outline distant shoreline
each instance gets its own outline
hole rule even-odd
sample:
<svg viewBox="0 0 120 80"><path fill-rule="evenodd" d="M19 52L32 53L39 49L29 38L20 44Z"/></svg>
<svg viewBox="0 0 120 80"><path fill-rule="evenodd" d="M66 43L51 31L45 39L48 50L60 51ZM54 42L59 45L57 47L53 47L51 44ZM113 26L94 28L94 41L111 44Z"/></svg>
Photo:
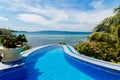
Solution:
<svg viewBox="0 0 120 80"><path fill-rule="evenodd" d="M19 33L33 33L46 34L76 34L74 35L79 34L91 34L93 32L79 32L67 31L35 31L37 32L33 31L35 32L22 31L16 31L12 30L12 32Z"/></svg>

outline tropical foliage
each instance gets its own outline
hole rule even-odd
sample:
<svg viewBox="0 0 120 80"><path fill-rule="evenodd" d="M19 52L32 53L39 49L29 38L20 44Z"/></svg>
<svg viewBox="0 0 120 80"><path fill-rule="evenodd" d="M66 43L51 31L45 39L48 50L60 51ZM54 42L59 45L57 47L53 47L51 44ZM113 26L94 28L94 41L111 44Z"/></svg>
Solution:
<svg viewBox="0 0 120 80"><path fill-rule="evenodd" d="M111 45L108 45L97 42L90 43L82 42L77 42L79 43L75 46L74 47L78 52L87 56L93 57L98 59L107 61L112 62L119 63L120 61L120 53L119 55L115 53L117 52L115 47Z"/></svg>
<svg viewBox="0 0 120 80"><path fill-rule="evenodd" d="M20 34L20 35L14 35L9 30L6 29L4 29L4 32L3 31L2 32L0 28L1 36L0 36L0 41L1 41L1 43L3 45L3 47L5 47L5 48L16 48L16 47L24 47L24 50L29 49L29 48L32 48L26 43L27 42L26 36L24 34ZM3 30L3 29L2 30Z"/></svg>
<svg viewBox="0 0 120 80"><path fill-rule="evenodd" d="M115 46L117 51L119 52L120 44L120 6L114 9L114 14L115 12L114 16L112 16L110 17L105 19L99 24L97 26L93 31L93 32L89 38L89 41L96 41L103 42L107 44L114 45Z"/></svg>
<svg viewBox="0 0 120 80"><path fill-rule="evenodd" d="M1 42L4 47L9 48L15 48L20 45L21 46L23 46L23 42L27 42L27 41L24 34L22 35L17 35L19 36L14 35L10 37L11 36L4 36L1 38Z"/></svg>
<svg viewBox="0 0 120 80"><path fill-rule="evenodd" d="M115 34L115 32L114 31L120 27L120 6L114 9L114 15L110 17L106 18L100 22L101 23L97 25L93 30L93 32L105 32L113 34Z"/></svg>
<svg viewBox="0 0 120 80"><path fill-rule="evenodd" d="M80 42L75 46L75 49L79 52L86 55L94 57L100 59L108 61L120 62L120 6L114 9L114 15L110 17L106 18L99 23L93 30L93 33L89 36L87 41L86 43Z"/></svg>
<svg viewBox="0 0 120 80"><path fill-rule="evenodd" d="M66 44L65 42L59 42L59 44L63 45L67 45Z"/></svg>

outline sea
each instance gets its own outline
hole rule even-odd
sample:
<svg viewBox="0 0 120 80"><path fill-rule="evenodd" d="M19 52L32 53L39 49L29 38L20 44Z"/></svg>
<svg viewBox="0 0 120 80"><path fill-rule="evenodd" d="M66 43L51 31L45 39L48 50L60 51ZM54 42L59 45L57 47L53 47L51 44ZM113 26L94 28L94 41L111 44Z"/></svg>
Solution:
<svg viewBox="0 0 120 80"><path fill-rule="evenodd" d="M60 42L64 42L68 45L72 46L76 45L79 41L86 41L88 36L91 35L87 33L87 34L82 33L78 34L73 34L75 33L71 34L73 33L67 34L50 34L48 33L42 34L38 32L39 33L35 33L27 32L28 33L24 32L26 33L22 32L15 32L13 33L18 35L19 34L25 34L29 45L33 48L35 47L51 44L59 44Z"/></svg>

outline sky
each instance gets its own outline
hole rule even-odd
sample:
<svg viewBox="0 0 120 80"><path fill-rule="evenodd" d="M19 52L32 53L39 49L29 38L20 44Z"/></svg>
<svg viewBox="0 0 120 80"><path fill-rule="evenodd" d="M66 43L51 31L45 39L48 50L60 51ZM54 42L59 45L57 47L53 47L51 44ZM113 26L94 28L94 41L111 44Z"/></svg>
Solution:
<svg viewBox="0 0 120 80"><path fill-rule="evenodd" d="M114 15L113 12L113 10L114 8L119 6L120 4L120 0L0 0L0 28L5 28L22 31L37 31L50 30L69 31L90 31L102 20L107 17Z"/></svg>

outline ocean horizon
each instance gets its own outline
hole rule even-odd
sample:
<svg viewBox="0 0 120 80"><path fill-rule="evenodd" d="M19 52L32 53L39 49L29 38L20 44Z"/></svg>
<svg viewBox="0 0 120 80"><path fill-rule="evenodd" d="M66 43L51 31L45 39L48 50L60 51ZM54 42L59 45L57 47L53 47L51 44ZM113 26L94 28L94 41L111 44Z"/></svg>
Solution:
<svg viewBox="0 0 120 80"><path fill-rule="evenodd" d="M52 33L45 32L47 33L35 32L13 32L16 34L25 34L28 41L28 43L32 48L44 45L53 44L59 44L60 42L64 42L69 45L73 46L76 45L78 41L86 41L88 35L89 37L90 33L88 32L80 32L76 34L74 33L76 32L69 32L71 33L67 32L69 33L65 32L61 34L61 32L59 32L58 34L54 34L58 32L52 32L54 33L50 32Z"/></svg>

